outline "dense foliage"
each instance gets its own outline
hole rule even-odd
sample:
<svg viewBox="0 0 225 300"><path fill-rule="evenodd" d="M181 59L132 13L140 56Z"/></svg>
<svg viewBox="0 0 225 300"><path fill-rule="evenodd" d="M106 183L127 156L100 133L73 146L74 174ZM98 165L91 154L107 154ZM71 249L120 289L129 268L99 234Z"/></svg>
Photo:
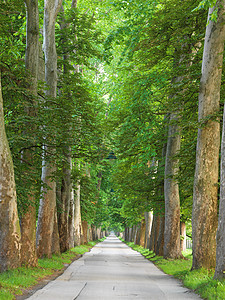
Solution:
<svg viewBox="0 0 225 300"><path fill-rule="evenodd" d="M0 9L0 67L1 82L4 104L4 120L14 167L19 217L21 222L31 207L35 207L36 215L35 223L40 221L40 210L44 205L42 200L54 181L58 203L54 219L58 226L60 241L65 240L67 245L60 245L61 249L70 248L69 233L74 238L79 233L80 238L86 239L96 235L97 230L123 232L135 232L135 239L141 241L141 231L147 223L146 213L154 212L154 219L152 227L155 231L150 243L144 242L154 251L163 242L164 222L167 217L166 196L166 183L175 183L179 202L177 206L178 222L188 224L188 234L191 239L191 226L194 178L196 166L196 148L199 131L210 123L221 122L224 93L224 76L222 77L220 110L199 120L198 115L199 104L198 97L201 91L202 61L205 53L204 44L206 25L210 22L216 24L221 6L215 8L207 21L207 10L221 1L168 0L144 1L139 0L109 1L63 1L55 22L55 35L53 39L57 54L56 98L47 94L51 87L46 84L45 72L47 64L45 40L43 36L46 19L46 3L53 0L37 1L39 12L39 39L38 80L37 93L33 93L31 86L34 74L26 66L27 50L29 46L27 37L28 11L29 1L13 1L3 0ZM173 155L168 154L171 140L179 140L178 151ZM50 179L47 185L43 175L46 166ZM168 164L177 163L168 176ZM160 235L160 241L156 248L156 241ZM75 230L71 234L70 225Z"/></svg>

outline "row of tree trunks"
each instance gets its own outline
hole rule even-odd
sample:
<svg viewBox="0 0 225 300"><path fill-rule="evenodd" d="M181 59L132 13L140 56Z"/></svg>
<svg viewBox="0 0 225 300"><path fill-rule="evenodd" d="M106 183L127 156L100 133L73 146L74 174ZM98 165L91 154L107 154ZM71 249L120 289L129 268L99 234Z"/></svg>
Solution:
<svg viewBox="0 0 225 300"><path fill-rule="evenodd" d="M81 223L80 200L80 186L79 182L74 198L74 192L72 188L71 177L72 164L71 160L70 149L64 153L68 163L63 170L63 176L62 181L59 185L57 192L60 201L60 212L57 216L56 197L56 182L54 178L56 172L55 161L50 159L50 155L47 155L48 145L45 145L44 149L42 173L42 179L45 188L43 188L39 208L37 232L36 231L36 205L33 191L28 196L28 204L21 218L21 227L19 224L16 199L16 191L14 177L13 165L4 127L3 100L1 90L1 80L0 82L0 120L1 124L0 139L0 152L1 156L0 165L0 192L1 196L0 207L2 213L0 223L0 272L8 269L17 267L23 264L33 266L37 266L37 257L51 257L52 253L58 253L63 252L76 245L80 245L81 241L85 243L91 240L103 237L106 233L102 232L101 228L93 229L85 222ZM25 0L27 11L27 20L26 67L31 78L28 88L33 97L32 104L26 110L28 117L34 117L36 113L34 108L37 94L37 84L38 78L46 82L46 89L45 93L47 97L56 98L57 76L57 59L55 43L55 26L56 18L62 4L62 0L45 0L44 21L43 34L44 32L44 51L45 59L41 58L41 53L39 39L39 25L38 0ZM23 153L24 159L32 165L33 160L32 153L28 151ZM31 133L36 131L31 126L27 126ZM76 7L76 1L72 1L72 7ZM45 70L41 67L45 64Z"/></svg>
<svg viewBox="0 0 225 300"><path fill-rule="evenodd" d="M130 228L126 227L124 233L120 235L120 233L117 234L119 235L125 239L125 241L132 242L130 241L134 242L134 243L142 246L145 247L146 233L146 221L144 217L141 222L134 226Z"/></svg>
<svg viewBox="0 0 225 300"><path fill-rule="evenodd" d="M129 228L130 227L126 227L122 237L128 242L133 242L139 245L152 251L157 255L163 256L164 252L164 241L165 221L165 217L158 214L146 213L147 218L143 219L142 222ZM182 251L186 249L186 228L185 223L181 223L180 226L181 230L180 235L183 237L179 240ZM152 225L151 226L150 230L146 231L146 225L149 221L150 218ZM149 230L149 223L147 227Z"/></svg>
<svg viewBox="0 0 225 300"><path fill-rule="evenodd" d="M104 230L103 231L101 227L98 227L89 225L87 221L82 221L82 228L81 243L84 244L88 243L90 241L94 241L102 238L108 235L108 232Z"/></svg>

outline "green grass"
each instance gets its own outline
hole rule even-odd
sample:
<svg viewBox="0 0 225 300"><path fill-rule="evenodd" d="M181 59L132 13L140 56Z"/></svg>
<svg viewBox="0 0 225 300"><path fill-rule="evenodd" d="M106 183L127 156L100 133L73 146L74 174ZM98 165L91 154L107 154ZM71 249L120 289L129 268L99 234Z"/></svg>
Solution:
<svg viewBox="0 0 225 300"><path fill-rule="evenodd" d="M135 250L139 252L144 256L151 261L156 265L163 271L168 274L173 276L178 279L182 281L185 286L193 290L198 294L204 299L213 300L225 300L225 280L219 281L213 279L214 274L214 270L210 270L202 269L191 271L192 261L192 250L188 249L183 253L185 259L171 260L167 259L167 260L160 256L156 256L153 252L140 246L128 242L126 244Z"/></svg>
<svg viewBox="0 0 225 300"><path fill-rule="evenodd" d="M13 270L9 270L0 274L0 300L8 300L15 299L15 295L22 295L23 290L33 286L38 283L38 281L46 277L46 276L54 274L55 272L63 269L66 264L70 264L77 255L81 255L90 250L97 242L90 242L86 245L83 245L73 248L69 251L62 254L58 256L54 254L51 259L47 258L39 259L38 262L38 267L33 268L21 267Z"/></svg>

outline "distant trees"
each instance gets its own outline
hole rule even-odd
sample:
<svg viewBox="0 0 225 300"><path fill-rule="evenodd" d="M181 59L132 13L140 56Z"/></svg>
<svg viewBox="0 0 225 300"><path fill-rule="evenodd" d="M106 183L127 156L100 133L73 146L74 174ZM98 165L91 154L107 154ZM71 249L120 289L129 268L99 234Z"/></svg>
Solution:
<svg viewBox="0 0 225 300"><path fill-rule="evenodd" d="M154 211L154 217L151 236L151 250L157 249L154 245L159 238L160 232L159 211L164 214L162 200L166 200L164 242L164 257L177 257L181 254L174 255L171 246L180 244L180 231L173 232L180 222L193 220L193 269L203 267L210 268L215 267L218 191L218 164L220 141L220 109L223 104L220 100L220 94L224 95L223 88L221 92L221 79L224 45L224 1L202 1L199 6L209 8L208 24L205 28L206 11L197 9L196 1L168 1L155 6L151 3L144 3L138 0L131 3L123 0L123 4L116 3L115 8L122 13L124 21L108 36L105 47L108 60L117 53L116 59L111 62L117 71L118 77L113 79L114 84L111 90L113 100L110 105L109 117L115 129L112 135L112 141L117 158L113 174L113 180L117 196L123 202L122 213L128 227L132 227L132 230L125 229L125 237L134 238L135 225L141 221L143 212ZM223 254L223 195L223 182L221 181L220 209L219 229L217 234L218 256L217 270L221 273L220 265ZM167 143L167 156L161 161L161 152ZM160 182L165 184L163 199L160 195ZM221 180L223 176L223 147L221 153ZM176 149L169 148L172 140L177 141ZM120 59L118 59L118 43L122 49ZM168 215L172 224L176 219L176 225L168 226ZM177 207L170 199L178 198ZM176 206L178 214L171 215ZM165 170L165 178L162 177ZM169 242L169 236L173 236ZM155 164L150 163L154 160ZM195 159L197 145L197 154Z"/></svg>

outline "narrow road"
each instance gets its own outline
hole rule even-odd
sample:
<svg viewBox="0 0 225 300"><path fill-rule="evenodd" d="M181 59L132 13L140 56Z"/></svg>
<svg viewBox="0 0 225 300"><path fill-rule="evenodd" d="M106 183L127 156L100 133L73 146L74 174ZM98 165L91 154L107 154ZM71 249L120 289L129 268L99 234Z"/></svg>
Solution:
<svg viewBox="0 0 225 300"><path fill-rule="evenodd" d="M186 288L183 288L181 283L170 276L165 274L159 270L150 262L140 254L133 250L123 243L114 235L110 235L105 241L98 244L88 253L81 258L70 265L62 275L28 298L32 300L113 300L126 299L131 300L136 299L140 300L145 299L160 300L169 299L173 300L192 299L201 299L199 297Z"/></svg>

